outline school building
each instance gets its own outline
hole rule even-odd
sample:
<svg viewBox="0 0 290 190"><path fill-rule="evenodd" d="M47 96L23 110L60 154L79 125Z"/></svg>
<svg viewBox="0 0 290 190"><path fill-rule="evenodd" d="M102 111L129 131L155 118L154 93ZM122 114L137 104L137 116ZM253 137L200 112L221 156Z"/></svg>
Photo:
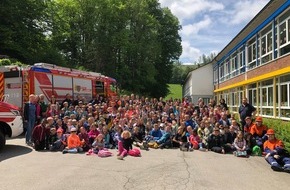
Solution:
<svg viewBox="0 0 290 190"><path fill-rule="evenodd" d="M213 98L213 69L212 64L206 64L188 73L187 77L185 81L186 81L183 85L183 97L187 97L190 102L196 103L200 97L201 98L202 98L205 103L208 104L211 98Z"/></svg>
<svg viewBox="0 0 290 190"><path fill-rule="evenodd" d="M231 111L236 112L241 104L243 97L247 97L250 103L257 108L257 114L265 117L280 118L284 120L290 120L290 0L272 0L256 15L208 65L214 70L206 75L213 75L213 80L208 88L213 88L213 95L217 102L224 97ZM187 77L183 88L184 98L186 95L186 89L190 84L194 84L194 81L190 81L192 77ZM192 85L192 91L198 91L201 85L196 86ZM202 84L207 78L198 78ZM198 69L192 72L197 73Z"/></svg>
<svg viewBox="0 0 290 190"><path fill-rule="evenodd" d="M271 117L285 119L290 119L290 0L271 0L247 25L215 58L213 63L213 71L214 93L217 101L223 97L232 111L237 111L243 97L247 97L250 103L257 108L257 114L267 117Z"/></svg>

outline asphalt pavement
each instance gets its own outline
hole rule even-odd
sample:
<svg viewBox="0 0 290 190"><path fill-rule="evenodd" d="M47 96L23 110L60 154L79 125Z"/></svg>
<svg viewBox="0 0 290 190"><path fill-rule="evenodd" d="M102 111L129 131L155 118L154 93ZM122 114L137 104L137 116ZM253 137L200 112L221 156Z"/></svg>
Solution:
<svg viewBox="0 0 290 190"><path fill-rule="evenodd" d="M170 189L175 190L233 190L231 189L240 190L280 190L289 189L290 185L290 174L282 172L273 172L263 157L238 158L228 154L224 155L211 152L203 152L199 151L187 152L183 152L178 149L153 149L141 152L142 157L134 157L128 156L121 160L116 159L117 150L112 150L114 156L106 158L101 158L94 155L88 156L85 154L63 154L60 152L50 152L46 151L40 152L35 151L24 143L24 137L7 140L7 145L0 154L0 190L63 190L68 189L72 190L87 189L117 189L164 190Z"/></svg>

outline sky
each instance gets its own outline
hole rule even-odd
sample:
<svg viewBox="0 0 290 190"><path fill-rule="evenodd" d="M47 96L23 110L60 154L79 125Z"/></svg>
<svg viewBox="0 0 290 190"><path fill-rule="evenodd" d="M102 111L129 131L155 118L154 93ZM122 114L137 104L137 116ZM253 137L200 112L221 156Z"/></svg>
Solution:
<svg viewBox="0 0 290 190"><path fill-rule="evenodd" d="M168 7L175 16L177 17L182 28L179 32L182 39L182 47L183 51L180 60L183 64L192 64L198 61L199 57L203 55L210 55L210 53L214 53L218 54L254 17L270 0L158 0L162 7Z"/></svg>

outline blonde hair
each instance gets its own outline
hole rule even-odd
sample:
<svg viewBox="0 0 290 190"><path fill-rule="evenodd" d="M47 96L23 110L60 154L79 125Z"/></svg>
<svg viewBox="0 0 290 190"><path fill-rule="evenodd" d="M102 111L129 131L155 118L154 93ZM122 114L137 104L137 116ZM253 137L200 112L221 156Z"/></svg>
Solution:
<svg viewBox="0 0 290 190"><path fill-rule="evenodd" d="M127 130L126 130L121 133L121 136L123 139L125 134L126 136L126 133L129 139L131 137L131 133Z"/></svg>

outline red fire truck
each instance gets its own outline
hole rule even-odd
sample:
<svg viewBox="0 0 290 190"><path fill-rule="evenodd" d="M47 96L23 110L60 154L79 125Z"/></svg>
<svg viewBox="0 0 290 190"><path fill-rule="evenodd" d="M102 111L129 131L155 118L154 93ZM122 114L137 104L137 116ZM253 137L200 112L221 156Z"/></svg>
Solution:
<svg viewBox="0 0 290 190"><path fill-rule="evenodd" d="M24 67L12 66L14 65L0 67L0 74L4 79L4 83L0 87L0 96L7 93L10 97L8 102L20 107L22 107L25 102L27 102L30 94L45 94L46 101L50 101L50 98L53 94L59 102L65 99L65 94L70 93L74 99L78 95L85 98L88 101L96 97L97 94L106 97L117 96L116 83L115 79L102 75L99 73L83 71L67 68L45 63L37 63L31 66Z"/></svg>
<svg viewBox="0 0 290 190"><path fill-rule="evenodd" d="M19 108L18 107L13 105L6 102L8 96L3 96L1 101L0 102L0 151L2 150L4 146L6 141L5 137L7 136L10 137L15 137L20 135L23 131L23 123ZM1 84L3 81L3 79L1 79L0 82Z"/></svg>

